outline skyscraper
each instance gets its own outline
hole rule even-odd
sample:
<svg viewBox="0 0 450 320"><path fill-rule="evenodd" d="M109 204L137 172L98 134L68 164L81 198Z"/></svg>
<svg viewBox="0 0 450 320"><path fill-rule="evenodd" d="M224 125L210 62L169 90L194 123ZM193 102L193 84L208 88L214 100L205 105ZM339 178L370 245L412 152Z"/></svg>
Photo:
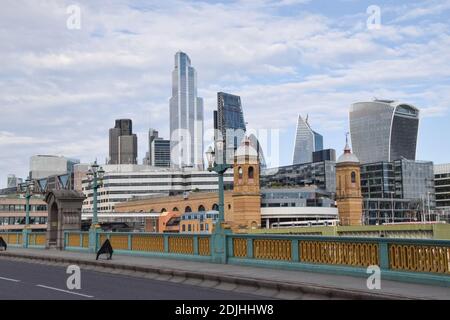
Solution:
<svg viewBox="0 0 450 320"><path fill-rule="evenodd" d="M297 124L295 146L294 145L293 165L298 164L309 163L313 162L313 152L323 150L323 136L312 130L308 122L308 116L305 120L299 115Z"/></svg>
<svg viewBox="0 0 450 320"><path fill-rule="evenodd" d="M221 138L224 140L226 163L233 163L234 156L234 152L241 143L245 135L246 129L241 101L239 96L221 92L217 93L217 111L214 111L214 129L221 133Z"/></svg>
<svg viewBox="0 0 450 320"><path fill-rule="evenodd" d="M132 133L132 120L126 119L120 119L116 120L115 127L109 130L109 160L108 164L137 164L137 136Z"/></svg>
<svg viewBox="0 0 450 320"><path fill-rule="evenodd" d="M191 61L187 54L182 52L177 52L175 56L175 67L172 74L172 96L170 99L170 129L171 151L171 158L172 166L177 167L193 167L199 169L203 169L203 99L197 96L197 79L196 70L191 65Z"/></svg>
<svg viewBox="0 0 450 320"><path fill-rule="evenodd" d="M158 138L159 134L158 131L152 128L149 129L148 138L148 142L149 146L148 147L148 151L146 154L146 156L143 161L144 165L154 165L152 161L152 145L154 140ZM170 158L169 161L170 163Z"/></svg>
<svg viewBox="0 0 450 320"><path fill-rule="evenodd" d="M375 100L372 102L364 102L356 103L351 106L349 117L352 142L354 152L360 160L362 164L367 163L381 162L382 161L389 162L403 158L410 160L415 160L419 122L419 110L414 106L389 100Z"/></svg>

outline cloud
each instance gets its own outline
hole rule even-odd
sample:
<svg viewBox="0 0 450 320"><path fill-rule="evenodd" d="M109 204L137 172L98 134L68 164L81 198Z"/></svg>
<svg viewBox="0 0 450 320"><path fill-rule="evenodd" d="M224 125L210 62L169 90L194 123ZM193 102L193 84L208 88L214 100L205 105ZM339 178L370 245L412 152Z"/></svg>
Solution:
<svg viewBox="0 0 450 320"><path fill-rule="evenodd" d="M419 106L425 117L447 116L449 111L450 46L449 23L440 13L445 12L448 2L400 3L383 8L382 30L367 31L365 9L360 13L352 1L339 3L340 10L328 10L317 5L315 1L289 0L279 1L265 0L209 2L197 1L135 1L127 0L100 2L80 1L82 30L66 29L67 7L73 1L56 1L8 0L1 4L0 31L2 71L0 78L0 149L7 157L0 166L0 187L7 173L26 174L29 156L39 153L54 153L79 158L85 162L105 159L108 151L108 130L117 118L132 118L139 140L139 159L143 158L147 147L146 137L149 126L157 128L163 136L168 137L168 100L171 94L171 75L175 51L182 50L188 53L197 72L199 94L205 98L205 128L212 127L212 111L216 105L216 92L225 91L241 95L246 119L251 127L288 129L294 127L298 113L309 113L314 124L325 136L326 144L336 148L336 133L346 132L348 106L355 101L370 99L375 96L403 100ZM19 141L15 145L1 141Z"/></svg>

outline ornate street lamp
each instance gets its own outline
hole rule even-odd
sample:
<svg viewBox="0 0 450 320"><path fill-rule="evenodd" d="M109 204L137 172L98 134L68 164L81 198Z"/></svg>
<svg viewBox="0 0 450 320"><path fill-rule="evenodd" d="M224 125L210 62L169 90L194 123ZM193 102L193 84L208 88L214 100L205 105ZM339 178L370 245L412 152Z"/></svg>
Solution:
<svg viewBox="0 0 450 320"><path fill-rule="evenodd" d="M30 231L30 200L33 194L35 188L35 184L33 180L32 180L28 177L25 182L20 185L20 191L23 193L26 200L26 204L25 208L26 212L25 225L22 232L22 239L23 247L26 248L28 247L28 235Z"/></svg>
<svg viewBox="0 0 450 320"><path fill-rule="evenodd" d="M97 230L101 227L98 223L98 190L103 184L103 180L105 172L102 167L99 166L96 160L91 166L87 173L87 177L89 182L89 186L93 191L93 216L89 233L89 246L91 251L95 252L97 248Z"/></svg>
<svg viewBox="0 0 450 320"><path fill-rule="evenodd" d="M216 148L217 152L210 146L206 154L207 159L208 163L208 171L212 172L216 172L218 175L218 182L219 204L219 214L218 225L220 226L224 223L225 219L224 214L224 182L223 178L225 171L232 167L232 165L224 163L223 151L223 147L224 143L220 140L217 140L215 144L216 144ZM216 158L218 154L219 158Z"/></svg>
<svg viewBox="0 0 450 320"><path fill-rule="evenodd" d="M224 227L225 218L224 209L224 183L223 176L227 169L232 168L232 165L224 163L223 150L223 141L219 140L215 142L216 147L214 151L210 146L206 154L208 165L208 171L217 173L218 175L219 210L219 217L212 234L212 261L218 263L226 263L226 235L232 231Z"/></svg>

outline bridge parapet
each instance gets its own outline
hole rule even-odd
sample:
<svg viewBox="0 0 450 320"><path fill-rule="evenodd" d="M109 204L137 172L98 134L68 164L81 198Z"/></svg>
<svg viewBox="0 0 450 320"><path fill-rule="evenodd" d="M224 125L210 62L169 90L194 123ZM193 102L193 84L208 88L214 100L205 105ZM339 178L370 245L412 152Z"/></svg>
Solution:
<svg viewBox="0 0 450 320"><path fill-rule="evenodd" d="M363 238L284 235L226 234L226 263L231 264L267 267L351 275L367 277L367 267L376 265L381 269L382 275L385 279L398 280L450 286L450 240L401 239L387 238ZM213 262L213 246L211 234L134 233L120 232L98 232L97 237L98 248L108 238L116 253L123 254ZM89 251L89 232L66 231L64 235L64 249L74 251ZM10 246L22 246L21 232L17 233L0 233ZM40 249L45 243L45 233L31 233L29 239L30 245Z"/></svg>

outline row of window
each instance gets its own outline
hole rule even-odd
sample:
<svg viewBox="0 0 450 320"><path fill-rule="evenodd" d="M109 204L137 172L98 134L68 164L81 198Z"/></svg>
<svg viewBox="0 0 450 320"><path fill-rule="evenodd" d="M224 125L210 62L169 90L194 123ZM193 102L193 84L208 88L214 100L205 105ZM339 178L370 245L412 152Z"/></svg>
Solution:
<svg viewBox="0 0 450 320"><path fill-rule="evenodd" d="M25 225L25 217L0 217L0 225ZM30 224L46 224L47 222L47 217L30 217Z"/></svg>
<svg viewBox="0 0 450 320"><path fill-rule="evenodd" d="M23 204L7 204L5 205L0 205L0 212L25 212L26 210L26 206ZM47 206L45 205L30 205L30 211L47 211Z"/></svg>
<svg viewBox="0 0 450 320"><path fill-rule="evenodd" d="M182 232L198 232L209 231L209 224L207 223L202 223L198 224L183 224L182 227Z"/></svg>

